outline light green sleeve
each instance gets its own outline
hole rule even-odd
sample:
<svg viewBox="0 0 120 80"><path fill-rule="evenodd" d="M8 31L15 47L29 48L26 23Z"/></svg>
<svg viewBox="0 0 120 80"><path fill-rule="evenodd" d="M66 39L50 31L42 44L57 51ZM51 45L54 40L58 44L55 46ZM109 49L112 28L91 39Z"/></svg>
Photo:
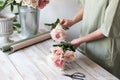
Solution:
<svg viewBox="0 0 120 80"><path fill-rule="evenodd" d="M110 1L106 10L103 23L101 27L100 28L101 32L107 37L120 37L120 1L118 0L110 0Z"/></svg>

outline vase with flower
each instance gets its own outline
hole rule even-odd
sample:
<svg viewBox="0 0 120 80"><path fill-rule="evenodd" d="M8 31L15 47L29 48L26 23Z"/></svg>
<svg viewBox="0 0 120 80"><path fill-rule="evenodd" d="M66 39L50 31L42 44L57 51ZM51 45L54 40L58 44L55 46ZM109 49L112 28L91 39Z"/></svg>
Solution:
<svg viewBox="0 0 120 80"><path fill-rule="evenodd" d="M22 37L26 38L31 36L37 34L38 30L38 13L39 15L38 10L39 7L41 9L44 8L45 5L49 3L49 0L0 0L0 46L4 45L6 43L10 43L11 39L10 41L9 37L13 32L13 30L17 30L19 32L21 32ZM2 13L2 9L3 10L7 7L9 7L11 11L11 13ZM20 15L20 24L17 23L17 24L13 21L16 21L16 15L20 14L18 15ZM19 12L14 14L13 12L12 12L17 5L19 11L17 11ZM19 31L19 29L18 29L21 25L21 31Z"/></svg>
<svg viewBox="0 0 120 80"><path fill-rule="evenodd" d="M21 35L23 38L27 38L37 34L39 29L39 24L40 10L41 9L46 5L44 4L48 4L49 2L49 0L21 0L22 6L19 7L20 22L21 24Z"/></svg>
<svg viewBox="0 0 120 80"><path fill-rule="evenodd" d="M8 1L4 1L4 0L0 1L0 46L1 46L7 43L10 43L12 41L9 38L10 35L13 33L13 22L16 18L15 14L12 13L3 13L1 12L5 7L9 6L10 4L8 4L9 2ZM10 2L10 3L12 3Z"/></svg>
<svg viewBox="0 0 120 80"><path fill-rule="evenodd" d="M14 6L15 8L17 5L18 9L18 13L15 14L19 14L19 19L21 28L20 30L22 38L27 38L37 34L39 29L39 24L38 26L39 22L39 17L40 13L39 13L40 11L38 10L44 8L45 5L49 3L49 0L2 0L4 1L0 1L0 10L2 10L6 7L9 6L12 12L14 10Z"/></svg>

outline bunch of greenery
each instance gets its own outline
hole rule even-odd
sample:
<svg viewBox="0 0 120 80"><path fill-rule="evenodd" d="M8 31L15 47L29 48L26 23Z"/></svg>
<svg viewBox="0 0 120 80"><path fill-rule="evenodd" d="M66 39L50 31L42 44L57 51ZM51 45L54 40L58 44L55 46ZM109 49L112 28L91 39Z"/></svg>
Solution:
<svg viewBox="0 0 120 80"><path fill-rule="evenodd" d="M45 23L46 26L50 26L51 28L51 30L55 28L56 28L57 24L58 24L60 23L60 19L58 17L57 20L55 22L51 23ZM63 27L64 30L66 30L70 28Z"/></svg>
<svg viewBox="0 0 120 80"><path fill-rule="evenodd" d="M0 11L1 11L7 7L10 6L10 10L13 11L15 6L19 6L18 7L22 5L22 1L19 3L16 2L16 0L1 0L0 3Z"/></svg>
<svg viewBox="0 0 120 80"><path fill-rule="evenodd" d="M68 50L70 51L74 51L75 53L75 48L68 42L61 42L52 46L54 47L58 47L56 46L61 47L62 47L62 48L64 52Z"/></svg>

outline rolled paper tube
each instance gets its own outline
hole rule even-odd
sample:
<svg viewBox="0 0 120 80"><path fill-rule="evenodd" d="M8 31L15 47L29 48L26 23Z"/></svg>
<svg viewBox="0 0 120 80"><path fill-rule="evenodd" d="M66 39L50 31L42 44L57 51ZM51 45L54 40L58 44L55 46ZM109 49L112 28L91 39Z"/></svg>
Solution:
<svg viewBox="0 0 120 80"><path fill-rule="evenodd" d="M50 32L46 32L46 33L36 35L32 37L25 39L21 40L11 43L5 45L1 47L0 46L0 50L2 50L4 52L10 51L13 52L20 49L31 45L39 42L45 40L49 39L51 37L49 33Z"/></svg>
<svg viewBox="0 0 120 80"><path fill-rule="evenodd" d="M50 34L48 33L40 36L34 37L36 38L29 39L25 41L12 45L11 48L12 52L16 51L23 48L31 45L45 40L50 38Z"/></svg>

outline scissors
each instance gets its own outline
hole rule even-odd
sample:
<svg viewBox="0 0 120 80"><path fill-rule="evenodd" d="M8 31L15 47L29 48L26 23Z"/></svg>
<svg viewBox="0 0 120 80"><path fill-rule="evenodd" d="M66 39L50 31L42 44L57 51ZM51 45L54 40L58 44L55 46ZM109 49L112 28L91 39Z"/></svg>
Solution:
<svg viewBox="0 0 120 80"><path fill-rule="evenodd" d="M85 76L84 74L79 72L76 72L71 75L69 74L65 74L63 75L71 78L73 79L71 80L84 80Z"/></svg>

